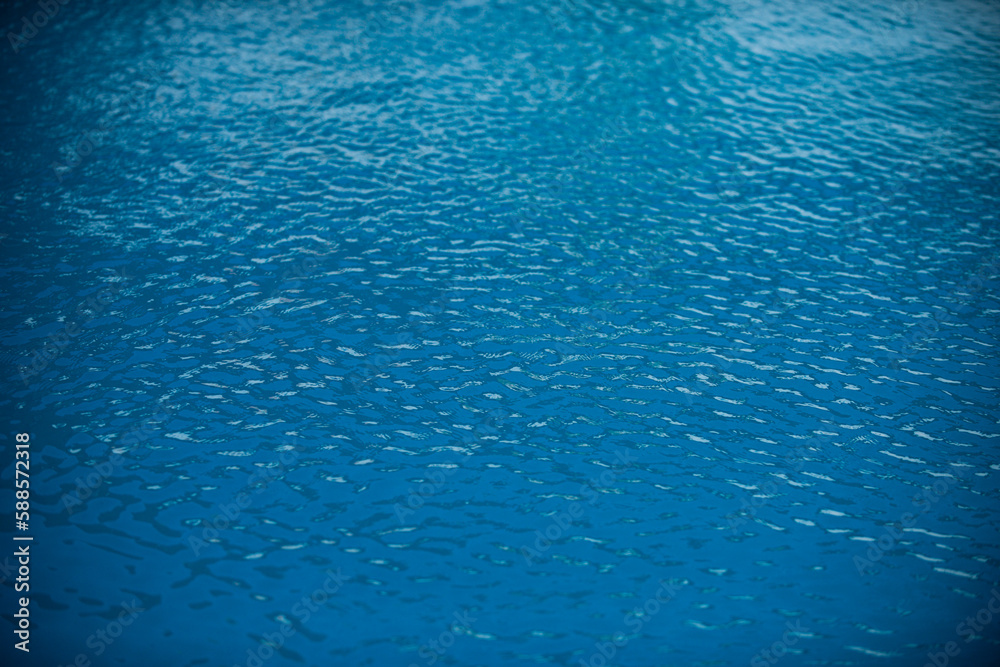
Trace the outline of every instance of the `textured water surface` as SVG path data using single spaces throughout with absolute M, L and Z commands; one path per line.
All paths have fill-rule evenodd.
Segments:
M 987 609 L 1000 578 L 997 473 L 1000 97 L 1000 10 L 991 2 L 832 3 L 584 0 L 542 6 L 523 2 L 143 2 L 68 3 L 29 40 L 3 43 L 2 272 L 6 507 L 13 505 L 12 434 L 32 432 L 34 665 L 70 664 L 81 654 L 95 665 L 591 665 L 921 665 L 938 652 L 952 665 L 987 665 L 1000 654 L 1000 618 Z M 5 25 L 16 31 L 36 3 L 5 8 Z M 143 609 L 110 640 L 123 602 Z M 15 607 L 11 576 L 4 574 L 4 620 Z

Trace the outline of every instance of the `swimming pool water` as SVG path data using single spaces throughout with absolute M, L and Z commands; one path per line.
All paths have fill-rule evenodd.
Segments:
M 32 651 L 28 661 L 4 638 L 5 664 L 193 666 L 462 665 L 987 665 L 999 655 L 997 446 L 1000 111 L 1000 11 L 995 3 L 972 1 L 863 2 L 567 0 L 563 2 L 144 1 L 64 4 L 28 38 L 38 2 L 9 5 L 3 46 L 2 271 L 5 444 L 3 507 L 14 507 L 14 433 L 32 433 Z M 3 566 L 5 628 L 15 607 L 14 578 Z

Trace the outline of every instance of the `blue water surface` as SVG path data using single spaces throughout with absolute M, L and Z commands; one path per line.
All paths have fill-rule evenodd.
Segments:
M 2 513 L 14 507 L 13 434 L 31 433 L 31 655 L 13 650 L 14 573 L 3 563 L 4 665 L 276 666 L 465 666 L 992 665 L 1000 655 L 999 415 L 1000 5 L 978 0 L 894 2 L 759 0 L 400 1 L 70 0 L 33 31 L 38 2 L 9 3 L 3 11 L 0 183 L 4 448 Z

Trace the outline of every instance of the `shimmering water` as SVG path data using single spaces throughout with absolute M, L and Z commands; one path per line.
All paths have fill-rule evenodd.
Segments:
M 140 2 L 68 3 L 29 39 L 3 40 L 2 262 L 5 445 L 3 511 L 13 507 L 13 433 L 32 433 L 32 662 L 14 653 L 8 624 L 2 648 L 13 664 L 189 666 L 272 665 L 888 665 L 986 665 L 1000 653 L 1000 619 L 988 608 L 1000 574 L 997 441 L 1000 116 L 1000 11 L 994 2 L 924 0 L 900 3 L 575 0 L 543 6 L 522 2 Z M 37 4 L 4 8 L 5 26 L 20 31 Z M 14 610 L 13 576 L 4 570 L 4 621 Z

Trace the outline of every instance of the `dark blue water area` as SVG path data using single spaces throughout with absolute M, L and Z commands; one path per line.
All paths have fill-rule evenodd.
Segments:
M 998 327 L 1000 280 L 1000 5 L 970 0 L 867 2 L 576 0 L 547 4 L 478 0 L 419 2 L 67 0 L 45 15 L 38 2 L 8 3 L 3 10 L 0 166 L 3 428 L 2 664 L 176 667 L 516 665 L 580 666 L 991 665 L 1000 657 Z M 14 534 L 31 536 L 31 654 L 14 650 Z M 30 528 L 14 529 L 15 433 L 30 433 Z

